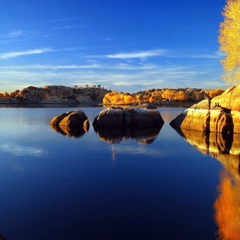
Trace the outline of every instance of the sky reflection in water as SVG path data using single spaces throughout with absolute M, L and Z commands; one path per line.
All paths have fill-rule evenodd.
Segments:
M 4 235 L 6 239 L 18 240 L 67 239 L 182 239 L 215 239 L 218 229 L 215 222 L 216 218 L 214 203 L 218 193 L 219 177 L 222 167 L 220 163 L 208 155 L 203 154 L 180 136 L 168 123 L 184 109 L 159 109 L 165 122 L 159 133 L 151 144 L 143 144 L 132 138 L 125 139 L 115 144 L 109 144 L 101 140 L 90 125 L 89 131 L 79 138 L 74 138 L 57 133 L 50 128 L 49 124 L 50 118 L 73 109 L 65 108 L 28 108 L 22 109 L 8 108 L 1 109 L 0 126 L 1 133 L 0 146 L 1 157 L 0 162 L 0 234 Z M 89 118 L 91 123 L 102 108 L 81 108 Z

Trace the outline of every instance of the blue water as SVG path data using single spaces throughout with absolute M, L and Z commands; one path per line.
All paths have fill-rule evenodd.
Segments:
M 0 232 L 8 240 L 74 240 L 103 239 L 124 240 L 133 239 L 140 240 L 171 239 L 196 240 L 215 239 L 217 228 L 214 219 L 214 211 L 213 206 L 216 199 L 220 173 L 222 168 L 221 164 L 217 160 L 199 152 L 183 139 L 168 123 L 185 109 L 175 108 L 158 108 L 165 122 L 156 139 L 150 144 L 142 144 L 135 139 L 126 139 L 116 144 L 107 143 L 102 141 L 91 126 L 88 132 L 79 138 L 68 137 L 54 131 L 49 127 L 49 122 L 54 116 L 77 108 L 55 108 L 0 108 Z M 87 115 L 91 123 L 96 115 L 103 109 L 99 107 L 81 108 Z

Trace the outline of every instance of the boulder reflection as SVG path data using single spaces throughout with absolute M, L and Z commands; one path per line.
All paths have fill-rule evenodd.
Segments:
M 199 132 L 195 131 L 182 129 L 180 130 L 178 129 L 179 134 L 181 134 L 186 140 L 189 143 L 201 152 L 209 155 L 221 162 L 224 167 L 224 171 L 220 175 L 220 183 L 218 187 L 218 195 L 214 204 L 215 216 L 214 216 L 216 223 L 218 227 L 217 239 L 226 240 L 235 240 L 239 239 L 240 233 L 240 134 L 234 134 L 210 133 Z
M 87 131 L 88 133 L 89 127 L 83 127 L 67 126 L 62 126 L 54 125 L 50 125 L 51 129 L 56 132 L 66 136 L 68 137 L 75 138 L 79 138 L 83 136 Z
M 133 139 L 135 139 L 138 143 L 143 144 L 151 144 L 157 137 L 162 127 L 163 126 L 154 126 L 156 127 L 146 128 L 125 128 L 119 127 L 121 128 L 116 128 L 102 127 L 94 128 L 95 131 L 99 137 L 100 140 L 110 144 L 118 143 L 124 140 Z

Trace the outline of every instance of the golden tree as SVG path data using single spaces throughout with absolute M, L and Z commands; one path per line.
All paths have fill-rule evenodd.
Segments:
M 223 79 L 228 83 L 236 83 L 240 81 L 240 0 L 227 0 L 227 3 L 222 14 L 224 17 L 224 21 L 220 25 L 219 36 L 220 50 L 225 53 L 225 58 L 222 62 L 224 72 Z

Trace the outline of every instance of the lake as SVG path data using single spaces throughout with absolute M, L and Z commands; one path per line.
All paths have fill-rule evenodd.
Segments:
M 221 197 L 224 192 L 224 179 L 230 179 L 231 175 L 225 166 L 211 154 L 205 154 L 180 135 L 168 123 L 185 109 L 179 108 L 158 108 L 165 122 L 158 134 L 149 141 L 144 141 L 144 137 L 128 138 L 112 142 L 99 137 L 91 125 L 89 131 L 78 138 L 61 134 L 55 131 L 49 125 L 49 121 L 55 116 L 71 110 L 80 109 L 84 111 L 92 124 L 94 118 L 104 108 L 98 107 L 83 107 L 65 108 L 61 107 L 41 108 L 0 108 L 0 150 L 1 154 L 0 163 L 0 234 L 8 240 L 57 240 L 108 239 L 119 240 L 136 239 L 157 240 L 161 239 L 206 240 L 216 239 L 222 227 L 217 219 Z

